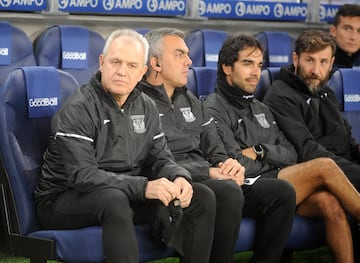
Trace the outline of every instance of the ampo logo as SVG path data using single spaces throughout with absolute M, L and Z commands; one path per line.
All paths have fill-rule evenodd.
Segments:
M 67 0 L 59 0 L 59 1 L 58 5 L 60 9 L 64 9 L 68 7 L 87 7 L 89 6 L 93 8 L 97 7 L 98 3 L 98 0 L 80 0 L 76 1 L 72 0 L 71 1 Z
M 9 7 L 11 5 L 12 1 L 10 0 L 0 0 L 0 5 L 3 7 Z
M 156 12 L 156 11 L 158 8 L 158 1 L 156 0 L 148 0 L 147 3 L 147 8 L 149 12 Z
M 58 0 L 58 4 L 59 8 L 64 9 L 68 7 L 69 1 L 70 0 Z
M 0 55 L 3 56 L 8 56 L 9 54 L 8 55 L 9 51 L 8 48 L 0 48 Z
M 244 3 L 240 2 L 238 2 L 235 7 L 235 11 L 237 16 L 241 16 L 240 17 L 245 15 L 246 11 L 246 5 Z
M 103 6 L 104 10 L 109 11 L 111 11 L 114 7 L 114 0 L 104 0 L 103 2 Z
M 283 17 L 284 13 L 284 8 L 282 4 L 276 4 L 274 7 L 274 13 L 275 17 L 279 18 Z
M 52 97 L 48 98 L 35 98 L 29 99 L 29 106 L 32 107 L 40 107 L 57 106 L 58 104 L 58 98 L 56 97 Z
M 200 16 L 205 14 L 206 10 L 206 3 L 203 1 L 199 1 L 198 6 L 198 13 Z
M 44 4 L 44 0 L 34 0 L 20 1 L 4 0 L 0 0 L 0 5 L 4 7 L 8 7 L 12 4 L 15 5 L 31 5 L 35 4 L 37 6 L 42 6 Z
M 66 60 L 86 60 L 86 56 L 87 56 L 86 52 L 63 52 L 63 59 Z
M 322 5 L 320 5 L 319 12 L 320 12 L 319 15 L 320 20 L 322 20 L 326 18 L 326 10 L 324 6 Z

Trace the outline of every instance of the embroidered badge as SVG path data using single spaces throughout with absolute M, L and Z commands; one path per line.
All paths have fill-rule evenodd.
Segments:
M 261 114 L 255 114 L 255 116 L 259 124 L 264 128 L 270 128 L 270 125 L 266 118 L 265 114 L 263 113 L 259 113 Z
M 134 132 L 140 134 L 145 132 L 146 130 L 145 123 L 144 118 L 145 120 L 145 115 L 133 115 L 129 117 L 133 120 L 132 121 Z
M 185 120 L 185 122 L 191 122 L 195 121 L 196 117 L 193 114 L 190 107 L 185 107 L 187 108 L 180 108 L 180 110 L 182 113 Z

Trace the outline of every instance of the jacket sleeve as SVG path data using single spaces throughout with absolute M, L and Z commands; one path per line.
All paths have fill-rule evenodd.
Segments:
M 191 183 L 191 178 L 190 173 L 186 169 L 175 162 L 173 157 L 167 145 L 165 137 L 162 131 L 155 136 L 153 145 L 151 149 L 151 156 L 148 160 L 148 167 L 151 167 L 153 178 L 150 179 L 156 179 L 164 177 L 169 179 L 170 181 L 174 181 L 178 177 L 183 177 Z
M 267 144 L 268 143 L 261 144 L 266 148 L 266 153 L 262 161 L 275 167 L 280 168 L 288 166 L 296 163 L 298 159 L 298 155 L 295 148 L 285 136 L 283 132 L 279 128 L 277 124 L 271 124 L 271 133 L 273 133 L 268 135 L 272 137 L 271 141 L 275 143 Z M 267 106 L 264 110 L 269 117 L 274 123 L 274 117 L 269 108 Z
M 213 117 L 208 117 L 206 112 L 202 106 L 203 110 L 202 110 L 205 122 L 202 125 L 200 140 L 200 147 L 206 160 L 214 167 L 217 167 L 219 163 L 224 161 L 229 158 L 226 152 L 223 144 L 215 126 L 215 122 Z
M 94 140 L 97 129 L 93 119 L 84 106 L 75 105 L 71 105 L 58 112 L 52 123 L 52 131 L 55 136 L 53 142 L 59 154 L 60 161 L 63 165 L 64 172 L 67 176 L 67 184 L 80 192 L 89 192 L 95 189 L 112 187 L 120 189 L 128 196 L 130 200 L 144 200 L 144 192 L 147 182 L 147 178 L 142 176 L 138 176 L 127 173 L 117 173 L 100 169 L 96 157 L 96 152 L 94 144 Z
M 223 109 L 225 107 L 219 107 L 211 101 L 209 97 L 204 103 L 205 109 L 208 115 L 214 118 L 216 128 L 219 135 L 222 141 L 226 151 L 229 157 L 236 159 L 245 167 L 245 176 L 253 177 L 257 176 L 260 172 L 262 168 L 262 164 L 247 157 L 242 154 L 240 146 L 235 137 L 231 127 L 231 119 L 228 113 Z
M 164 132 L 162 128 L 161 122 L 158 111 L 154 103 L 151 109 L 150 109 L 153 113 L 149 115 L 154 116 L 151 124 L 155 132 L 154 131 L 153 143 L 151 147 L 150 153 L 150 157 L 147 162 L 147 166 L 151 168 L 152 172 L 151 173 L 154 177 L 154 179 L 163 177 L 167 178 L 172 181 L 179 177 L 183 177 L 191 183 L 191 175 L 187 170 L 176 163 L 174 158 L 171 152 L 168 148 Z

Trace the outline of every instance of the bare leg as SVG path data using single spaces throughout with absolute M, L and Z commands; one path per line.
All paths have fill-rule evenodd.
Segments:
M 278 178 L 285 180 L 292 184 L 296 192 L 296 204 L 300 204 L 305 199 L 317 190 L 326 190 L 335 196 L 341 204 L 345 210 L 358 220 L 360 220 L 360 195 L 342 171 L 336 164 L 334 161 L 329 158 L 317 158 L 312 160 L 287 167 L 279 171 Z
M 329 248 L 332 251 L 335 263 L 354 263 L 352 238 L 345 212 L 335 197 L 326 191 L 319 191 L 312 194 L 307 198 L 298 206 L 297 213 L 299 215 L 310 217 L 321 217 L 325 223 L 326 235 L 326 240 Z

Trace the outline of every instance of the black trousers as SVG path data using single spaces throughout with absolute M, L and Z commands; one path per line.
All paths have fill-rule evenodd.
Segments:
M 114 188 L 105 188 L 84 194 L 80 194 L 73 191 L 64 192 L 54 203 L 45 205 L 38 205 L 37 209 L 40 222 L 44 228 L 51 229 L 72 229 L 95 225 L 99 225 L 103 226 L 103 245 L 106 262 L 115 263 L 139 263 L 139 254 L 136 236 L 134 230 L 134 223 L 151 223 L 150 221 L 154 219 L 156 209 L 154 204 L 159 202 L 148 201 L 143 203 L 131 203 L 123 192 Z M 181 262 L 188 263 L 208 263 L 209 261 L 215 221 L 216 201 L 214 193 L 207 187 L 201 184 L 193 183 L 194 195 L 190 206 L 184 210 L 182 229 L 184 236 L 183 245 L 184 255 Z
M 210 261 L 212 263 L 229 263 L 233 262 L 234 249 L 238 238 L 243 206 L 244 206 L 244 197 L 242 189 L 234 181 L 228 180 L 217 180 L 209 179 L 200 182 L 209 187 L 215 193 L 216 199 L 216 216 L 215 229 Z
M 250 262 L 254 262 L 279 263 L 286 243 L 288 239 L 291 230 L 296 208 L 296 196 L 294 188 L 286 181 L 274 178 L 261 178 L 254 184 L 250 186 L 243 186 L 245 201 L 243 212 L 243 216 L 247 216 L 256 219 L 257 222 L 256 235 L 254 247 L 254 253 Z

